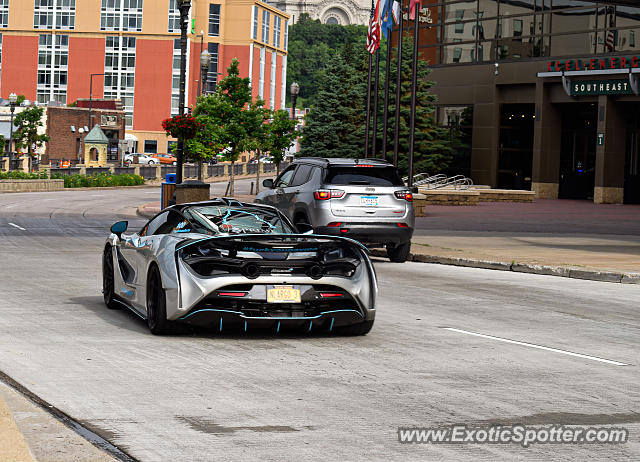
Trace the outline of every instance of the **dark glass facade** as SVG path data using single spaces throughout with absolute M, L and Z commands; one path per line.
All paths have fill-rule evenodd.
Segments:
M 479 0 L 465 1 L 455 0 L 435 2 L 423 1 L 423 17 L 427 7 L 429 13 L 422 26 L 435 34 L 435 41 L 422 45 L 423 51 L 433 64 L 447 64 L 493 62 L 550 57 L 568 57 L 586 55 L 598 55 L 621 52 L 628 53 L 640 52 L 640 2 L 606 2 L 567 0 Z

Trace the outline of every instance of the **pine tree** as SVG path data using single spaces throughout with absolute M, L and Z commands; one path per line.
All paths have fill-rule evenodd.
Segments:
M 306 118 L 306 125 L 304 129 L 300 155 L 318 157 L 362 157 L 364 146 L 363 128 L 365 123 L 365 99 L 363 94 L 366 90 L 366 82 L 362 81 L 360 73 L 356 73 L 354 65 L 350 61 L 347 47 L 344 51 L 335 55 L 328 65 L 326 75 L 319 84 L 320 88 L 314 105 Z
M 451 161 L 452 157 L 450 146 L 450 134 L 447 128 L 438 125 L 435 119 L 435 108 L 436 96 L 429 92 L 434 83 L 428 79 L 430 71 L 428 62 L 418 57 L 418 83 L 416 97 L 416 122 L 414 152 L 414 174 L 425 172 L 431 174 L 439 173 L 446 170 Z M 408 169 L 409 135 L 411 104 L 412 65 L 413 43 L 412 38 L 405 38 L 403 45 L 402 71 L 401 82 L 399 148 L 399 169 L 406 173 Z M 388 160 L 393 160 L 393 152 L 395 132 L 397 49 L 392 51 L 389 106 L 388 114 L 387 149 L 386 155 Z M 380 108 L 378 117 L 377 146 L 382 146 L 384 91 L 384 65 L 381 63 Z

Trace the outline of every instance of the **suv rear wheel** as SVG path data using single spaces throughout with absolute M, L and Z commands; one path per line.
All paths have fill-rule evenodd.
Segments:
M 407 242 L 396 245 L 391 244 L 387 244 L 386 248 L 388 257 L 391 262 L 403 263 L 408 259 L 410 254 L 411 242 Z

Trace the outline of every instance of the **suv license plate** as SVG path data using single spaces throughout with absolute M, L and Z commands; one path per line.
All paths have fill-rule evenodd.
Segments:
M 296 287 L 292 286 L 274 286 L 271 288 L 267 288 L 267 303 L 300 303 L 301 301 L 300 289 Z
M 360 200 L 362 206 L 378 206 L 378 196 L 362 196 L 361 195 Z

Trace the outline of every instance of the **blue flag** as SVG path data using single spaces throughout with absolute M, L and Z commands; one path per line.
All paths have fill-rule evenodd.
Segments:
M 382 12 L 381 18 L 382 26 L 382 31 L 386 39 L 393 27 L 392 2 L 392 0 L 381 0 L 385 3 Z

